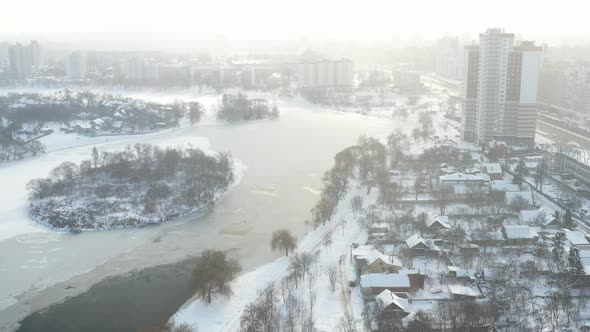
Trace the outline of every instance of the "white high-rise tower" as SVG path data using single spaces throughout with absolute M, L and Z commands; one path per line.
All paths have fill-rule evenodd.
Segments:
M 480 34 L 480 46 L 472 45 L 466 47 L 466 56 L 464 90 L 465 104 L 463 116 L 464 138 L 469 139 L 481 144 L 495 139 L 516 145 L 533 145 L 534 141 L 536 122 L 536 106 L 538 78 L 541 61 L 542 48 L 535 46 L 533 42 L 514 43 L 514 34 L 506 33 L 500 29 L 489 29 L 484 33 Z

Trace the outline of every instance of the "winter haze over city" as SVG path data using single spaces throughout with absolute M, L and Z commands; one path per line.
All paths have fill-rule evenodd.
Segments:
M 590 331 L 590 42 L 589 5 L 581 1 L 384 1 L 169 0 L 159 1 L 18 0 L 0 3 L 0 332 L 470 332 L 523 332 Z

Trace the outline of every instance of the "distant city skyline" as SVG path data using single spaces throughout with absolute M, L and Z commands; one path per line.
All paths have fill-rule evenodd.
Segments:
M 488 27 L 504 28 L 527 37 L 556 44 L 564 43 L 568 44 L 590 42 L 590 26 L 583 24 L 587 12 L 580 1 L 563 0 L 557 5 L 543 1 L 515 1 L 501 0 L 486 8 L 474 5 L 472 1 L 462 0 L 449 2 L 433 1 L 395 2 L 378 0 L 352 6 L 342 2 L 305 0 L 294 3 L 285 3 L 267 0 L 199 2 L 180 0 L 169 0 L 164 4 L 159 1 L 121 1 L 107 0 L 96 2 L 89 13 L 88 1 L 60 0 L 51 1 L 23 0 L 3 5 L 4 16 L 0 20 L 0 39 L 14 42 L 32 39 L 71 43 L 91 43 L 141 49 L 193 49 L 199 46 L 194 44 L 214 42 L 221 36 L 231 42 L 250 41 L 322 40 L 329 39 L 387 43 L 396 40 L 433 40 L 448 34 L 459 35 L 469 33 L 472 38 Z M 473 14 L 464 14 L 471 7 Z

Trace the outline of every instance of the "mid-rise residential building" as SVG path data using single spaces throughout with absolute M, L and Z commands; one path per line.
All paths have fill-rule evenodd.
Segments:
M 532 146 L 534 142 L 536 123 L 537 93 L 542 51 L 541 47 L 535 46 L 534 42 L 525 41 L 514 43 L 514 34 L 505 32 L 500 29 L 489 29 L 484 33 L 480 34 L 480 45 L 470 45 L 465 48 L 465 63 L 464 94 L 465 102 L 462 122 L 464 126 L 464 137 L 480 144 L 496 140 L 503 141 L 512 145 L 523 145 Z
M 352 61 L 348 59 L 340 59 L 342 60 L 330 61 L 326 60 L 317 62 L 302 62 L 297 65 L 298 81 L 300 87 L 345 87 L 353 85 L 354 69 L 354 65 Z

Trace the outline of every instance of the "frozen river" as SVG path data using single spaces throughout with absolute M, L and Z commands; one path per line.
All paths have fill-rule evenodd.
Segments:
M 306 229 L 305 221 L 309 216 L 309 210 L 319 196 L 321 174 L 332 166 L 334 153 L 355 142 L 359 135 L 384 135 L 399 127 L 413 128 L 413 123 L 396 119 L 366 116 L 332 111 L 301 103 L 279 102 L 281 116 L 279 120 L 230 125 L 207 119 L 200 125 L 167 132 L 142 136 L 109 138 L 82 138 L 78 147 L 68 148 L 64 145 L 40 157 L 0 165 L 0 276 L 0 330 L 15 323 L 31 312 L 86 290 L 93 284 L 106 278 L 157 265 L 176 262 L 195 255 L 206 249 L 236 249 L 244 268 L 251 269 L 277 256 L 269 251 L 269 242 L 272 231 L 278 228 L 288 228 L 300 236 Z M 217 151 L 229 151 L 239 163 L 243 175 L 239 184 L 234 187 L 217 203 L 213 212 L 203 216 L 191 215 L 157 227 L 81 233 L 77 235 L 53 232 L 32 222 L 27 215 L 25 183 L 32 178 L 46 176 L 51 168 L 66 160 L 77 161 L 88 158 L 92 146 L 96 144 L 100 149 L 115 150 L 137 142 L 170 145 L 191 144 Z M 208 105 L 215 104 L 219 96 L 199 97 L 185 94 L 153 96 L 149 98 L 196 100 Z

